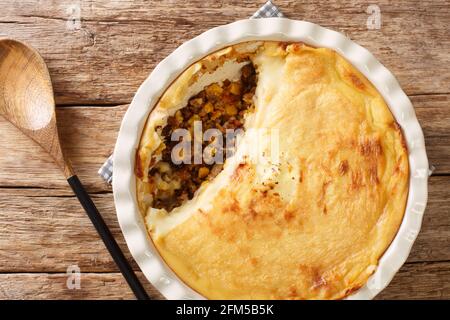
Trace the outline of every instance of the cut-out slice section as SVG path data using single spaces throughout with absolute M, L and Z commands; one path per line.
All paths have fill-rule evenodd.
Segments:
M 164 209 L 169 212 L 194 197 L 195 193 L 200 187 L 204 183 L 215 178 L 222 170 L 225 159 L 234 153 L 235 143 L 223 142 L 219 148 L 209 148 L 212 157 L 218 153 L 224 156 L 222 162 L 206 161 L 202 152 L 200 164 L 194 158 L 195 153 L 193 139 L 198 137 L 194 134 L 194 125 L 201 123 L 202 134 L 211 128 L 222 134 L 224 140 L 227 132 L 234 131 L 244 128 L 245 115 L 254 110 L 253 98 L 256 87 L 256 73 L 253 65 L 250 63 L 241 68 L 241 78 L 237 81 L 226 80 L 220 83 L 214 83 L 208 86 L 191 98 L 186 106 L 176 111 L 174 115 L 168 118 L 167 125 L 159 130 L 164 142 L 160 161 L 154 164 L 149 171 L 148 180 L 153 186 L 152 196 L 153 200 L 152 208 Z M 189 136 L 172 141 L 173 133 L 179 129 L 185 129 L 185 132 L 189 132 Z M 190 152 L 178 152 L 179 142 L 189 142 Z M 214 137 L 205 141 L 202 135 L 201 140 L 201 150 L 207 150 L 208 146 L 214 141 Z

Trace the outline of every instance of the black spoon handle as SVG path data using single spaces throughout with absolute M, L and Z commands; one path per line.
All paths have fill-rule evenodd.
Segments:
M 67 179 L 68 182 L 90 219 L 104 243 L 109 252 L 138 300 L 148 300 L 150 299 L 142 285 L 135 274 L 120 248 L 111 233 L 95 205 L 81 183 L 77 176 L 74 175 Z

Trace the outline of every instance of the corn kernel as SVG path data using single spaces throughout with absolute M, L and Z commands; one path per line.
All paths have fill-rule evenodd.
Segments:
M 222 94 L 223 90 L 224 89 L 217 84 L 218 83 L 213 83 L 205 89 L 207 95 L 210 95 L 217 96 L 221 94 Z
M 232 116 L 237 114 L 238 112 L 237 108 L 235 107 L 237 106 L 231 105 L 227 105 L 225 108 L 225 113 L 228 115 Z
M 214 110 L 214 107 L 211 102 L 207 102 L 204 107 L 205 112 L 210 113 Z
M 194 122 L 196 121 L 200 121 L 200 119 L 199 115 L 196 114 L 194 115 L 188 120 L 188 124 L 191 126 L 193 126 Z
M 209 173 L 209 169 L 206 167 L 201 167 L 198 172 L 198 176 L 199 178 L 203 178 L 207 176 Z
M 239 95 L 241 90 L 239 83 L 235 82 L 231 83 L 231 84 L 229 88 L 230 92 L 235 95 Z

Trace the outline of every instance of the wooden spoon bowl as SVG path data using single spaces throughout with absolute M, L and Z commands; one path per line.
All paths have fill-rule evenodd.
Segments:
M 36 142 L 51 156 L 67 178 L 73 175 L 72 167 L 65 159 L 60 144 L 56 124 L 54 96 L 50 76 L 44 61 L 37 51 L 21 42 L 9 39 L 2 39 L 0 43 L 0 88 L 1 92 L 0 105 L 0 114 L 13 124 L 25 134 Z

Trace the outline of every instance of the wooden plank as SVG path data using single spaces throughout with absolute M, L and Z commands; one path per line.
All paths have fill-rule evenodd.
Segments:
M 64 272 L 69 265 L 78 265 L 83 272 L 105 272 L 118 271 L 115 266 L 77 200 L 64 190 L 56 189 L 0 189 L 0 258 L 0 272 Z M 424 217 L 423 226 L 418 239 L 407 262 L 438 261 L 450 260 L 450 194 L 450 177 L 431 177 L 430 184 L 429 203 Z M 131 259 L 116 219 L 112 193 L 93 195 L 93 199 L 106 221 L 126 256 Z
M 405 264 L 396 275 L 388 287 L 377 296 L 377 299 L 450 299 L 450 261 L 443 261 L 445 262 L 410 264 Z
M 116 267 L 96 232 L 77 200 L 71 195 L 46 196 L 43 191 L 35 194 L 35 190 L 7 189 L 1 191 L 0 200 L 0 228 L 2 232 L 0 236 L 0 272 L 64 272 L 69 265 L 78 265 L 83 272 L 94 272 L 117 271 Z M 126 246 L 115 216 L 112 193 L 93 195 L 93 199 L 120 246 L 130 261 L 132 260 Z
M 111 191 L 111 187 L 102 181 L 97 174 L 98 169 L 108 156 L 112 153 L 121 120 L 128 106 L 123 104 L 122 106 L 103 108 L 75 107 L 65 107 L 57 109 L 57 116 L 63 145 L 76 170 L 90 192 L 100 192 Z M 2 149 L 2 155 L 0 159 L 0 186 L 13 187 L 54 188 L 69 190 L 66 182 L 57 168 L 43 151 L 0 116 L 0 145 Z M 425 133 L 427 151 L 430 162 L 436 167 L 436 174 L 450 174 L 450 116 L 450 95 L 425 95 L 412 97 L 412 101 L 416 109 L 416 113 Z
M 128 103 L 138 87 L 157 63 L 185 41 L 213 27 L 249 17 L 263 1 L 256 3 L 252 1 L 223 1 L 211 3 L 200 0 L 183 1 L 175 0 L 158 2 L 138 1 L 80 1 L 78 10 L 76 1 L 66 0 L 47 5 L 31 0 L 24 1 L 0 0 L 2 11 L 0 19 L 0 33 L 29 42 L 39 50 L 47 62 L 52 76 L 58 104 L 115 104 Z M 344 33 L 368 49 L 395 74 L 408 94 L 450 93 L 449 22 L 450 6 L 448 1 L 416 0 L 392 2 L 388 0 L 376 1 L 381 10 L 382 26 L 380 30 L 368 30 L 366 24 L 369 15 L 366 11 L 369 5 L 366 1 L 354 0 L 343 3 L 339 0 L 327 1 L 308 1 L 278 0 L 277 4 L 289 18 L 307 20 Z M 79 25 L 72 20 L 79 15 L 81 19 Z
M 78 107 L 74 108 L 58 108 L 57 117 L 62 144 L 77 173 L 90 192 L 110 191 L 111 187 L 98 176 L 97 172 L 101 165 L 109 156 L 113 150 L 120 123 L 127 106 L 117 106 L 119 107 L 97 108 Z M 2 155 L 0 159 L 0 186 L 14 187 L 19 186 L 47 188 L 58 188 L 68 190 L 68 186 L 63 176 L 47 154 L 4 119 L 0 117 L 0 145 L 2 149 Z
M 410 97 L 415 108 L 416 114 L 425 136 L 425 141 L 427 153 L 430 165 L 434 165 L 436 174 L 446 174 L 450 172 L 450 99 L 450 95 L 426 95 Z
M 80 300 L 87 300 L 100 299 L 104 300 L 115 299 L 135 299 L 133 294 L 120 273 L 81 273 L 79 289 L 67 284 L 68 279 L 70 284 L 74 283 L 67 273 L 47 274 L 49 273 L 17 273 L 15 274 L 0 274 L 0 299 L 16 300 L 21 299 L 50 299 L 65 300 L 69 299 Z M 163 299 L 159 292 L 146 280 L 142 273 L 137 273 L 148 294 L 154 299 Z
M 445 176 L 439 177 L 430 177 L 429 184 L 429 195 L 427 207 L 423 218 L 422 227 L 417 239 L 413 246 L 412 250 L 407 261 L 409 262 L 432 261 L 450 261 L 450 176 Z
M 17 273 L 13 274 L 0 274 L 0 299 L 135 299 L 120 273 L 81 273 L 80 282 L 80 289 L 67 289 L 68 274 L 64 273 L 49 274 L 45 273 Z M 433 263 L 405 264 L 396 275 L 390 285 L 378 295 L 376 299 L 450 299 L 450 262 L 439 262 Z M 159 292 L 151 286 L 140 272 L 138 275 L 150 296 L 155 299 L 163 299 Z

